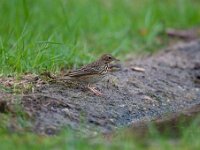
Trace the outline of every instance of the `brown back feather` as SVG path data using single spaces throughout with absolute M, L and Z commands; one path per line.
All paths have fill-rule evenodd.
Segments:
M 91 75 L 99 73 L 103 71 L 107 65 L 108 64 L 106 64 L 101 61 L 97 61 L 92 63 L 87 65 L 86 65 L 79 69 L 73 71 L 68 74 L 67 75 L 67 76 L 74 77 L 78 77 L 86 75 Z

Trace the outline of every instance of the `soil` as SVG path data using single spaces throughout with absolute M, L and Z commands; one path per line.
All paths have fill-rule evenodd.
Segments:
M 97 132 L 107 133 L 117 128 L 131 126 L 140 121 L 149 121 L 166 116 L 169 114 L 175 114 L 180 112 L 185 109 L 191 108 L 200 104 L 200 41 L 194 41 L 186 44 L 180 44 L 166 49 L 154 55 L 137 58 L 133 57 L 125 63 L 121 62 L 103 81 L 96 84 L 96 86 L 103 94 L 103 96 L 96 96 L 85 88 L 77 86 L 72 86 L 68 83 L 60 82 L 43 82 L 38 86 L 34 86 L 34 91 L 23 94 L 21 103 L 24 111 L 30 114 L 33 119 L 33 126 L 32 130 L 38 133 L 53 134 L 57 133 L 62 128 L 67 127 L 84 132 L 92 131 Z M 41 81 L 40 76 L 36 79 Z

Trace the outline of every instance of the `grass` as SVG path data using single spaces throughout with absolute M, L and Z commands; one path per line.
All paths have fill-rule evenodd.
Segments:
M 63 67 L 72 68 L 90 62 L 103 53 L 111 53 L 124 61 L 126 55 L 137 52 L 152 52 L 166 44 L 166 38 L 164 34 L 165 29 L 169 27 L 176 28 L 190 28 L 199 25 L 200 21 L 200 1 L 196 0 L 167 0 L 163 1 L 157 0 L 78 0 L 18 0 L 1 0 L 0 11 L 0 71 L 0 75 L 6 75 L 10 74 L 14 75 L 29 72 L 39 72 L 45 70 L 56 72 Z M 30 133 L 12 133 L 6 128 L 9 116 L 0 114 L 0 117 L 2 121 L 0 127 L 0 150 L 9 149 L 75 149 L 116 149 L 153 149 L 199 149 L 200 145 L 200 129 L 198 124 L 194 122 L 188 127 L 182 128 L 180 137 L 176 139 L 158 134 L 154 132 L 148 134 L 148 139 L 143 139 L 139 142 L 132 134 L 126 134 L 120 133 L 110 142 L 102 138 L 95 138 L 87 139 L 77 135 L 70 130 L 66 131 L 60 135 L 51 137 L 40 136 Z
M 187 125 L 189 126 L 181 125 L 178 128 L 177 133 L 169 134 L 168 131 L 172 132 L 172 130 L 166 130 L 166 132 L 158 132 L 154 126 L 150 127 L 146 135 L 141 136 L 136 136 L 137 131 L 133 130 L 118 130 L 112 138 L 107 138 L 100 136 L 93 138 L 86 138 L 82 135 L 81 135 L 76 132 L 66 128 L 67 129 L 63 130 L 59 136 L 48 136 L 36 135 L 32 133 L 23 132 L 13 133 L 5 128 L 6 127 L 2 128 L 2 123 L 0 130 L 0 142 L 1 140 L 0 149 L 3 150 L 9 149 L 10 150 L 18 149 L 22 150 L 31 149 L 37 150 L 44 149 L 50 149 L 55 150 L 53 149 L 86 150 L 94 150 L 92 149 L 99 150 L 134 150 L 132 149 L 141 150 L 162 150 L 166 149 L 175 150 L 198 150 L 200 147 L 200 141 L 199 143 L 200 135 L 200 116 L 195 118 L 194 118 L 192 122 Z M 173 126 L 169 126 L 172 128 L 173 129 Z
M 123 60 L 125 54 L 147 51 L 151 52 L 162 46 L 166 42 L 157 36 L 162 34 L 167 27 L 182 28 L 189 28 L 199 24 L 200 10 L 200 2 L 196 0 L 168 0 L 164 2 L 157 0 L 96 0 L 57 0 L 53 1 L 45 0 L 1 0 L 0 11 L 0 60 L 0 74 L 15 74 L 27 72 L 39 72 L 44 70 L 59 71 L 61 67 L 65 67 L 69 68 L 90 62 L 103 53 L 111 53 L 117 56 Z

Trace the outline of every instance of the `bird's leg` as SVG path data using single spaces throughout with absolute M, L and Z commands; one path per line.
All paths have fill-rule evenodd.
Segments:
M 88 84 L 88 89 L 90 90 L 98 96 L 101 96 L 103 94 L 99 91 L 94 87 L 90 86 L 90 84 Z

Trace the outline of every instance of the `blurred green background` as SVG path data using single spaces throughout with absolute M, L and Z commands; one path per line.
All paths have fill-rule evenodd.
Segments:
M 27 72 L 27 71 L 36 72 L 43 70 L 59 71 L 62 66 L 67 68 L 76 67 L 94 60 L 100 55 L 104 53 L 111 53 L 123 60 L 125 55 L 130 53 L 147 51 L 152 52 L 165 45 L 166 41 L 164 34 L 165 29 L 169 27 L 176 28 L 188 28 L 199 25 L 200 19 L 200 0 L 167 0 L 163 1 L 159 0 L 50 0 L 1 0 L 0 4 L 0 60 L 0 74 L 11 74 Z
M 186 29 L 199 26 L 200 20 L 200 0 L 0 0 L 0 75 L 15 74 L 19 74 L 27 72 L 39 72 L 45 70 L 56 72 L 63 67 L 72 68 L 92 61 L 104 53 L 110 53 L 125 61 L 125 56 L 129 54 L 148 52 L 153 52 L 162 47 L 166 46 L 168 38 L 165 34 L 165 30 L 170 27 L 180 29 Z M 0 149 L 75 149 L 120 149 L 153 149 L 199 149 L 200 145 L 199 139 L 200 133 L 199 124 L 195 119 L 187 128 L 180 125 L 180 136 L 175 138 L 167 137 L 155 132 L 148 134 L 149 139 L 140 139 L 139 143 L 132 135 L 126 134 L 121 137 L 116 137 L 111 143 L 101 138 L 89 139 L 82 138 L 82 135 L 76 135 L 70 131 L 54 137 L 48 137 L 35 135 L 31 133 L 21 133 L 9 134 L 13 132 L 7 129 L 7 122 L 9 120 L 9 115 L 0 113 L 0 117 L 2 121 L 0 125 Z M 23 122 L 23 119 L 19 118 L 19 122 Z

